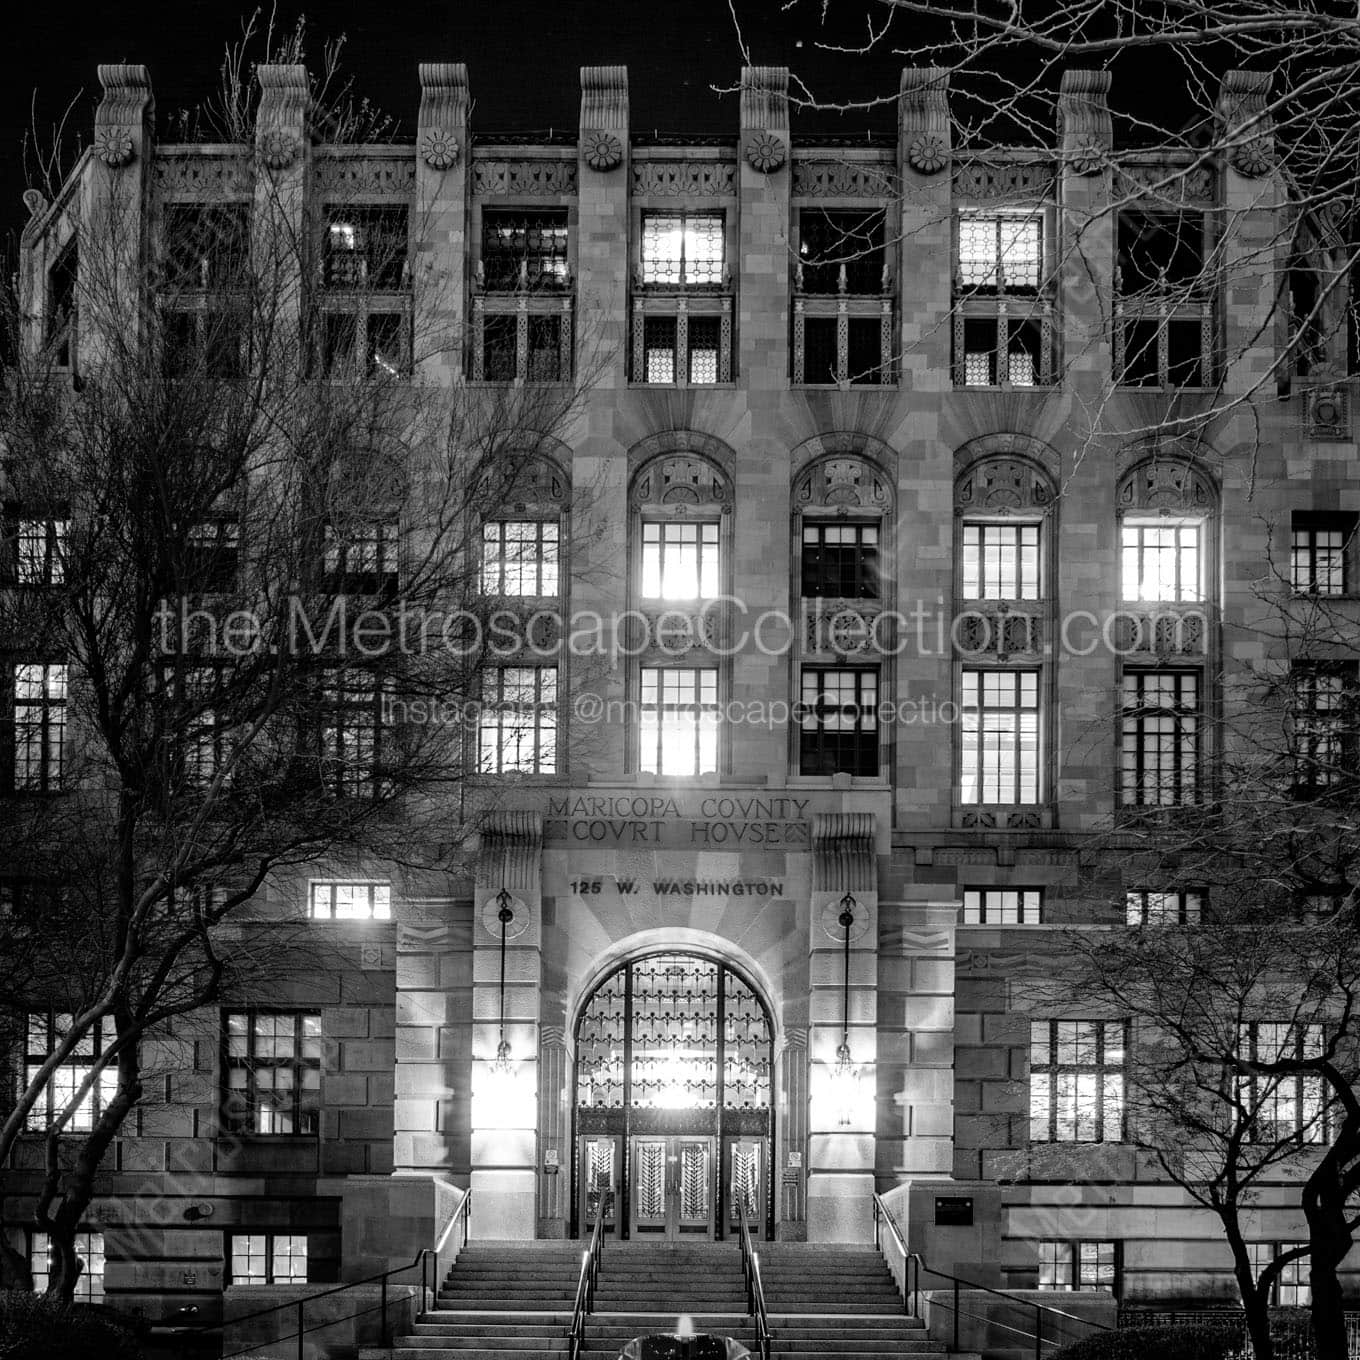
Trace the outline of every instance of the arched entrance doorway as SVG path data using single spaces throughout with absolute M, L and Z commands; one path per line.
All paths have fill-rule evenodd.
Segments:
M 669 951 L 640 955 L 607 974 L 583 1005 L 575 1029 L 573 1232 L 580 1234 L 602 1210 L 609 1230 L 634 1238 L 735 1236 L 742 1199 L 754 1234 L 773 1235 L 773 1202 L 769 1174 L 773 1135 L 773 1030 L 767 1006 L 753 986 L 730 965 L 698 954 Z

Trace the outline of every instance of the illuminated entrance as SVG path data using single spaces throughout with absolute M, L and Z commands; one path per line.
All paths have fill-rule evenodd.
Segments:
M 635 1238 L 707 1238 L 735 1236 L 742 1201 L 754 1234 L 773 1235 L 773 1204 L 768 1174 L 772 1144 L 772 1028 L 766 1007 L 751 985 L 729 966 L 698 955 L 659 952 L 634 959 L 603 979 L 583 1008 L 575 1031 L 575 1087 L 574 1232 L 583 1233 L 602 1212 L 611 1231 Z

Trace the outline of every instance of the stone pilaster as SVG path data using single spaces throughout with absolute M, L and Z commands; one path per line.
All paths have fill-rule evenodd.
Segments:
M 877 1031 L 878 915 L 873 813 L 826 813 L 815 818 L 812 831 L 812 884 L 810 933 L 809 1120 L 807 1194 L 807 1238 L 813 1241 L 869 1241 L 875 1157 Z M 848 1090 L 836 1079 L 841 1043 L 847 1044 L 858 1081 Z M 843 912 L 850 916 L 848 957 Z
M 790 225 L 791 151 L 788 106 L 788 70 L 784 67 L 745 67 L 742 73 L 740 102 L 738 280 L 738 380 L 752 391 L 777 391 L 787 386 L 789 375 L 788 345 L 791 250 Z
M 295 338 L 304 333 L 301 315 L 304 295 L 303 263 L 308 257 L 309 224 L 307 193 L 312 158 L 308 122 L 310 95 L 306 68 L 298 63 L 259 66 L 260 101 L 257 115 L 255 197 L 251 244 L 256 284 L 264 297 L 271 298 L 274 333 L 269 342 L 270 351 L 284 363 Z M 306 356 L 297 355 L 299 366 L 305 367 Z
M 581 98 L 578 155 L 577 301 L 580 314 L 577 330 L 578 372 L 591 375 L 594 388 L 622 390 L 627 384 L 629 245 L 632 234 L 629 229 L 631 166 L 627 67 L 621 66 L 581 67 Z
M 483 832 L 483 850 L 478 867 L 473 926 L 473 1003 L 471 1144 L 472 1232 L 484 1238 L 533 1238 L 536 1234 L 536 1194 L 539 1037 L 542 924 L 542 818 L 535 812 L 503 812 L 491 815 Z M 510 915 L 504 926 L 504 998 L 501 993 L 502 923 L 498 918 L 503 902 Z M 501 1043 L 506 1044 L 509 1072 L 500 1070 Z
M 422 378 L 446 387 L 462 381 L 468 332 L 466 312 L 469 202 L 468 195 L 470 144 L 468 117 L 470 100 L 466 65 L 459 63 L 422 63 L 419 67 L 421 94 L 416 143 L 416 199 L 411 227 L 413 268 L 413 362 Z
M 1113 134 L 1108 100 L 1111 78 L 1109 71 L 1071 70 L 1063 73 L 1058 104 L 1059 169 L 1058 219 L 1054 224 L 1062 308 L 1058 370 L 1067 384 L 1080 394 L 1079 410 L 1097 410 L 1102 387 L 1110 381 L 1112 307 L 1116 224 L 1110 205 Z
M 144 65 L 100 65 L 97 72 L 103 94 L 96 111 L 92 155 L 87 168 L 80 234 L 77 286 L 77 312 L 81 362 L 85 368 L 132 353 L 140 337 L 127 331 L 143 316 L 142 289 L 145 279 L 147 227 L 144 211 L 149 192 L 150 160 L 153 153 L 154 100 L 147 69 Z
M 1278 220 L 1285 196 L 1276 168 L 1275 130 L 1268 110 L 1271 76 L 1266 72 L 1235 70 L 1225 73 L 1218 102 L 1219 133 L 1222 149 L 1222 268 L 1225 281 L 1221 328 L 1225 369 L 1223 376 L 1224 392 L 1232 397 L 1258 392 L 1273 396 L 1275 376 L 1272 370 L 1276 334 L 1271 318 L 1277 301 L 1277 280 L 1285 264 L 1288 242 Z

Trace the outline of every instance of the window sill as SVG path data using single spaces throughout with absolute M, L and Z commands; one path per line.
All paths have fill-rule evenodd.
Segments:
M 959 384 L 955 383 L 952 390 L 956 392 L 1004 393 L 1034 393 L 1044 395 L 1050 394 L 1058 390 L 1060 385 L 1055 383 L 1045 384 Z
M 871 392 L 876 391 L 895 392 L 900 384 L 895 380 L 890 382 L 874 383 L 830 383 L 790 382 L 790 389 L 796 391 L 824 391 L 828 392 L 845 391 L 854 391 Z
M 1220 389 L 1216 386 L 1178 386 L 1171 384 L 1164 386 L 1157 384 L 1135 384 L 1115 383 L 1116 391 L 1122 394 L 1139 393 L 1164 393 L 1171 392 L 1202 395 L 1213 395 Z
M 674 382 L 666 383 L 658 382 L 630 381 L 628 385 L 629 389 L 662 391 L 711 390 L 736 390 L 737 384 L 733 381 L 707 383 L 697 382 Z

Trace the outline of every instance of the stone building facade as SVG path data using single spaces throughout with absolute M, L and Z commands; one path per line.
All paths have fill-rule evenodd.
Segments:
M 955 151 L 943 73 L 904 71 L 894 140 L 807 145 L 790 137 L 787 71 L 747 68 L 732 136 L 697 145 L 651 142 L 631 129 L 624 68 L 582 70 L 579 137 L 532 145 L 475 136 L 465 67 L 425 64 L 413 144 L 334 147 L 308 129 L 301 68 L 264 67 L 257 147 L 157 144 L 145 69 L 105 66 L 95 142 L 54 204 L 34 199 L 21 262 L 36 341 L 51 335 L 81 217 L 106 196 L 133 206 L 149 245 L 171 208 L 226 205 L 261 213 L 263 181 L 362 255 L 363 233 L 394 222 L 409 238 L 409 266 L 369 290 L 359 362 L 429 321 L 467 336 L 459 352 L 414 356 L 415 378 L 438 385 L 554 380 L 588 361 L 597 369 L 575 422 L 525 498 L 489 529 L 488 561 L 517 575 L 511 605 L 635 615 L 647 637 L 624 657 L 533 659 L 557 715 L 512 752 L 484 726 L 495 775 L 473 785 L 480 838 L 461 869 L 439 878 L 381 865 L 326 866 L 272 885 L 248 931 L 315 929 L 289 994 L 254 995 L 159 1042 L 160 1082 L 115 1148 L 88 1226 L 101 1239 L 105 1296 L 159 1315 L 215 1301 L 283 1245 L 311 1281 L 359 1277 L 427 1246 L 447 1183 L 471 1187 L 475 1235 L 521 1239 L 579 1235 L 608 1183 L 617 1227 L 630 1235 L 730 1235 L 743 1192 L 764 1234 L 817 1241 L 869 1240 L 873 1191 L 883 1192 L 930 1261 L 986 1283 L 1113 1283 L 1128 1301 L 1231 1294 L 1229 1259 L 1212 1223 L 1119 1141 L 1117 1097 L 1081 1137 L 1035 1095 L 1037 1076 L 1059 1081 L 1070 1041 L 1020 1002 L 1016 979 L 1047 968 L 1071 923 L 1115 922 L 1123 894 L 1157 890 L 1114 863 L 1094 888 L 1078 857 L 1148 778 L 1120 716 L 1121 685 L 1171 683 L 1176 713 L 1207 731 L 1220 669 L 1253 664 L 1249 588 L 1283 540 L 1267 527 L 1355 520 L 1360 494 L 1345 383 L 1297 380 L 1285 401 L 1273 350 L 1277 279 L 1260 252 L 1277 238 L 1280 189 L 1268 159 L 1113 161 L 1105 75 L 1069 72 L 1054 142 L 1027 150 Z M 1147 320 L 1117 283 L 1140 249 L 1118 239 L 1122 210 L 1186 223 L 1225 260 L 1221 284 L 1185 310 Z M 254 1062 L 266 1037 L 318 1094 L 314 1123 L 279 1134 L 220 1122 L 234 1057 Z M 1157 606 L 1185 621 L 1168 640 L 1125 606 L 1130 544 L 1166 573 L 1166 531 L 1195 583 Z M 1297 1240 L 1303 1227 L 1282 1189 L 1258 1213 L 1261 1242 Z M 1118 1077 L 1118 1037 L 1080 1016 L 1092 1074 Z M 1169 415 L 1217 406 L 1203 438 L 1150 438 Z M 8 1212 L 20 1212 L 35 1167 L 23 1152 L 6 1172 Z M 1239 118 L 1261 89 L 1239 73 L 1225 83 L 1222 117 Z M 678 644 L 659 615 L 723 597 Z M 1141 644 L 1099 645 L 1100 625 L 1119 610 Z

